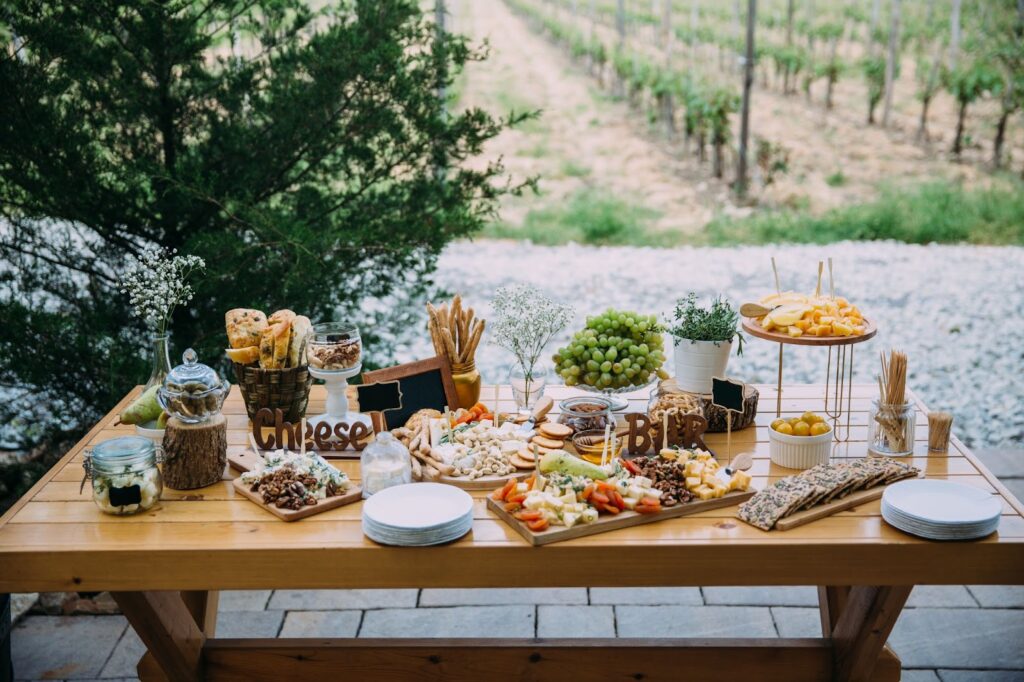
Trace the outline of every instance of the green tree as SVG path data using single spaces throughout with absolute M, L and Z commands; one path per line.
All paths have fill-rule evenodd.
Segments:
M 365 343 L 378 362 L 389 359 L 385 344 L 374 344 L 384 330 L 410 324 L 409 301 L 426 291 L 438 252 L 452 239 L 473 234 L 495 210 L 496 199 L 531 183 L 511 183 L 499 162 L 468 164 L 487 140 L 528 115 L 496 119 L 478 108 L 446 115 L 436 96 L 466 62 L 486 57 L 458 35 L 438 36 L 415 0 L 341 0 L 315 12 L 304 0 L 10 0 L 0 5 L 0 254 L 0 383 L 6 392 L 0 407 L 0 423 L 13 423 L 23 445 L 73 439 L 146 375 L 148 336 L 117 287 L 118 272 L 148 244 L 204 256 L 208 266 L 190 306 L 176 315 L 172 330 L 176 353 L 193 344 L 208 363 L 222 358 L 224 312 L 231 307 L 291 308 L 316 320 L 350 314 L 363 323 Z M 360 312 L 368 301 L 384 302 L 388 311 L 378 316 Z

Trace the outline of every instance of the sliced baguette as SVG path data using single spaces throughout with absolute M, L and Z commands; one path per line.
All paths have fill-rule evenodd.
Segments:
M 288 350 L 287 367 L 298 367 L 307 364 L 306 357 L 306 346 L 309 338 L 312 333 L 312 324 L 308 318 L 300 315 L 292 321 L 290 339 Z

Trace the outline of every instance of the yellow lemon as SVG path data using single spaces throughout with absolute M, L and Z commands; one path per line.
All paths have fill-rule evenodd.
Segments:
M 788 422 L 784 422 L 775 427 L 776 431 L 782 434 L 789 435 L 793 435 L 793 428 Z
M 798 421 L 793 427 L 793 434 L 797 436 L 806 436 L 810 435 L 811 430 L 811 426 L 807 423 L 803 421 Z
M 791 426 L 795 426 L 797 423 L 801 421 L 801 417 L 793 417 L 788 420 L 788 422 Z
M 811 425 L 810 430 L 810 435 L 815 436 L 822 435 L 828 433 L 830 429 L 828 425 L 822 422 L 818 422 Z
M 821 416 L 813 412 L 807 411 L 802 415 L 801 420 L 809 424 L 813 424 L 825 421 Z
M 777 430 L 779 425 L 783 424 L 788 422 L 783 418 L 779 418 L 774 420 L 771 422 L 771 428 Z

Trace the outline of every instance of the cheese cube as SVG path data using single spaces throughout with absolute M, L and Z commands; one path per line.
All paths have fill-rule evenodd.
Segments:
M 751 475 L 744 471 L 736 471 L 732 476 L 729 485 L 729 490 L 734 490 L 743 491 L 747 490 L 751 482 Z
M 720 498 L 724 496 L 727 491 L 727 487 L 724 485 L 716 485 L 712 487 L 713 493 L 715 498 Z
M 642 487 L 634 483 L 635 484 L 629 485 L 625 493 L 622 493 L 625 498 L 640 499 L 644 494 L 645 489 Z
M 627 510 L 633 510 L 637 505 L 639 500 L 637 498 L 629 497 L 624 497 L 623 500 L 624 505 Z
M 685 486 L 687 490 L 692 491 L 701 485 L 702 482 L 700 477 L 689 477 L 689 476 L 685 478 Z
M 705 466 L 703 462 L 691 460 L 686 463 L 684 470 L 686 476 L 700 476 Z
M 580 515 L 575 513 L 563 513 L 562 517 L 562 521 L 564 525 L 568 528 L 572 528 L 577 522 L 580 518 Z
M 693 491 L 696 496 L 701 500 L 708 500 L 714 498 L 714 492 L 711 488 L 706 485 L 701 485 Z
M 598 520 L 599 514 L 598 510 L 592 507 L 588 507 L 585 511 L 581 513 L 580 518 L 580 522 L 585 523 L 592 523 Z
M 650 478 L 642 476 L 637 476 L 632 479 L 634 484 L 643 488 L 649 488 L 653 482 Z

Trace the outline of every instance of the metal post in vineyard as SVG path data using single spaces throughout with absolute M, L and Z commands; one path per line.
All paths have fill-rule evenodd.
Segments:
M 737 195 L 741 197 L 745 196 L 748 184 L 747 161 L 748 154 L 750 101 L 754 70 L 755 48 L 756 0 L 748 0 L 743 88 L 741 111 L 741 124 L 738 157 L 737 176 L 735 184 Z

